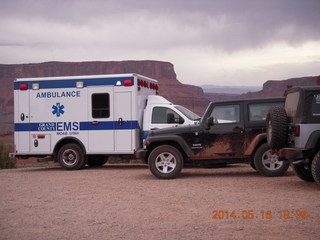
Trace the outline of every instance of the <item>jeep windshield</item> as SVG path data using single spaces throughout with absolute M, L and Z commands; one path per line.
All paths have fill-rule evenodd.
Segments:
M 175 108 L 177 109 L 181 112 L 189 119 L 193 121 L 200 121 L 201 117 L 200 117 L 196 114 L 186 108 L 179 105 L 176 105 Z

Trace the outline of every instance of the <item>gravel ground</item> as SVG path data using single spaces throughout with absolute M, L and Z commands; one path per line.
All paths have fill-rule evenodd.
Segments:
M 319 187 L 314 183 L 307 183 L 301 180 L 290 170 L 285 176 L 276 178 L 263 178 L 247 165 L 239 165 L 222 168 L 209 169 L 203 168 L 184 168 L 179 178 L 172 180 L 159 180 L 153 177 L 145 165 L 122 164 L 124 165 L 107 164 L 100 168 L 89 168 L 78 171 L 67 171 L 55 166 L 32 168 L 24 168 L 0 171 L 0 239 L 113 239 L 271 239 L 320 239 L 320 194 Z

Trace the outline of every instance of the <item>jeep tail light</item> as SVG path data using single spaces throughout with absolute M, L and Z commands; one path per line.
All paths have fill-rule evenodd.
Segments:
M 28 90 L 28 85 L 26 84 L 20 84 L 20 90 L 24 91 L 22 90 Z
M 300 136 L 300 126 L 293 126 L 293 135 L 296 136 Z
M 280 158 L 283 157 L 284 153 L 283 155 L 283 150 L 281 148 L 278 152 L 278 155 Z

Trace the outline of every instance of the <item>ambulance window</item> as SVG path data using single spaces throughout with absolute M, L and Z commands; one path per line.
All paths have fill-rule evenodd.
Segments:
M 96 94 L 92 94 L 92 117 L 95 118 L 106 118 L 110 117 L 110 109 L 109 94 L 107 93 L 98 93 Z
M 182 124 L 184 120 L 183 119 L 182 117 L 172 110 L 168 108 L 164 107 L 154 107 L 152 113 L 152 123 L 155 124 L 174 124 L 179 123 L 177 124 Z

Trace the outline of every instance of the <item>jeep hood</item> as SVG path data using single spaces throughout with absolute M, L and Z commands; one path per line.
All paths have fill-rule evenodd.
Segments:
M 170 134 L 170 135 L 174 134 L 178 134 L 194 132 L 200 131 L 201 127 L 198 125 L 188 125 L 190 126 L 185 126 L 171 127 L 160 129 L 150 131 L 148 136 L 150 137 L 153 136 L 165 135 Z

